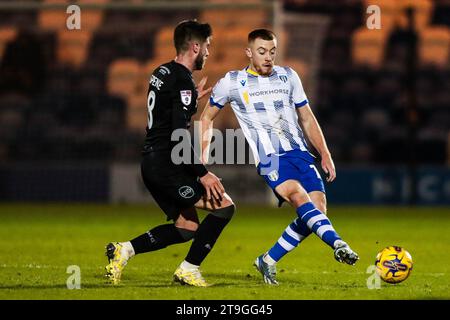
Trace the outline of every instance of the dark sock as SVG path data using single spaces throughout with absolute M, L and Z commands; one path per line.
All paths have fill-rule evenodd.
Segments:
M 185 260 L 190 263 L 199 266 L 209 253 L 214 245 L 220 234 L 230 220 L 225 218 L 218 217 L 212 214 L 208 214 L 202 222 L 196 232 L 193 242 L 187 255 Z
M 130 241 L 133 247 L 136 255 L 137 254 L 158 250 L 164 248 L 170 245 L 185 242 L 189 240 L 184 238 L 174 224 L 167 224 L 158 226 L 143 234 L 137 237 Z

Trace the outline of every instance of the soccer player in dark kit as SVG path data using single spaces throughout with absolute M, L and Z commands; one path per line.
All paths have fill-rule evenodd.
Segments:
M 137 254 L 158 250 L 174 244 L 187 242 L 194 239 L 185 259 L 176 270 L 173 276 L 175 281 L 193 286 L 204 287 L 209 285 L 201 275 L 199 267 L 211 250 L 222 231 L 231 219 L 235 210 L 234 201 L 226 194 L 220 179 L 206 169 L 198 157 L 198 161 L 193 161 L 196 156 L 193 150 L 190 163 L 175 165 L 171 155 L 174 142 L 170 140 L 174 130 L 189 128 L 191 117 L 197 112 L 197 101 L 211 92 L 211 88 L 205 89 L 206 77 L 196 86 L 192 77 L 192 72 L 202 69 L 209 54 L 209 48 L 212 32 L 210 24 L 202 24 L 196 21 L 182 21 L 174 30 L 174 43 L 177 54 L 175 60 L 162 65 L 153 72 L 150 79 L 147 104 L 148 110 L 148 122 L 141 166 L 142 178 L 147 188 L 162 210 L 173 223 L 160 225 L 127 242 L 111 242 L 106 247 L 106 254 L 110 263 L 106 266 L 106 275 L 114 285 L 119 283 L 124 268 L 130 258 Z M 196 208 L 210 211 L 200 224 Z

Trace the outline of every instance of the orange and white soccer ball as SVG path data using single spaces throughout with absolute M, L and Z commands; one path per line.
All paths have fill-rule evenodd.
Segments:
M 377 272 L 382 280 L 388 283 L 396 284 L 406 280 L 409 276 L 413 268 L 413 262 L 410 253 L 403 248 L 398 246 L 390 246 L 385 248 L 377 254 L 376 260 L 375 264 Z

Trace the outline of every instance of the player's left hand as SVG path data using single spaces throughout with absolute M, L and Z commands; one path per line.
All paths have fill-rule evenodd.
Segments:
M 335 166 L 330 154 L 328 154 L 322 156 L 321 164 L 322 168 L 327 175 L 326 181 L 329 182 L 333 182 L 336 177 L 336 173 Z
M 221 182 L 221 179 L 219 178 L 211 172 L 208 172 L 207 174 L 199 179 L 206 191 L 206 199 L 209 201 L 216 201 L 219 203 L 222 201 L 225 190 Z
M 206 88 L 208 89 L 203 89 L 207 81 L 207 76 L 204 77 L 203 77 L 197 86 L 196 89 L 198 93 L 198 97 L 197 100 L 199 100 L 203 98 L 206 95 L 212 92 L 212 87 Z

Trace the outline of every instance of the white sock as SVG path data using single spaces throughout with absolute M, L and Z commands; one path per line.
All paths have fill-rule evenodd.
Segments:
M 127 241 L 129 242 L 123 242 L 121 243 L 123 247 L 123 248 L 128 256 L 128 258 L 130 258 L 134 256 L 135 254 L 134 248 L 133 247 L 131 243 L 131 242 Z
M 276 261 L 272 259 L 268 253 L 266 253 L 263 257 L 263 261 L 270 265 L 275 265 L 276 263 Z
M 200 267 L 199 266 L 192 264 L 186 261 L 183 261 L 180 266 L 182 269 L 187 270 L 196 270 Z
M 345 241 L 341 240 L 336 240 L 333 244 L 333 246 L 335 249 L 339 246 L 346 245 L 347 247 L 347 243 Z

